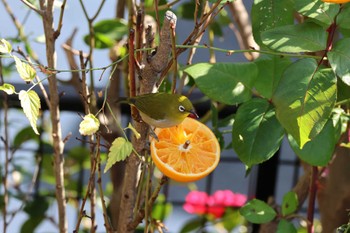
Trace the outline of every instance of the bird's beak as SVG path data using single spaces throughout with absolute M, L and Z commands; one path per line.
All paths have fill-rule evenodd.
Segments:
M 198 119 L 199 117 L 195 111 L 196 110 L 191 110 L 189 115 L 188 116 L 195 119 Z

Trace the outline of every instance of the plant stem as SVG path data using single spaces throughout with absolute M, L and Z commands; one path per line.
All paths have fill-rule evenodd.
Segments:
M 234 53 L 250 53 L 254 52 L 264 54 L 279 56 L 291 57 L 304 58 L 311 58 L 320 59 L 321 57 L 319 56 L 306 54 L 292 53 L 285 53 L 270 51 L 266 50 L 262 50 L 246 49 L 240 50 L 224 49 L 216 47 L 212 47 L 207 45 L 176 45 L 177 48 L 187 49 L 188 48 L 196 48 L 207 49 L 209 48 L 216 51 L 223 52 L 229 55 L 233 54 Z
M 176 40 L 175 25 L 173 24 L 170 25 L 171 29 L 171 33 L 172 49 L 173 68 L 173 77 L 172 81 L 171 92 L 174 93 L 176 92 L 177 70 L 178 62 L 177 64 L 176 47 Z
M 9 172 L 10 154 L 9 155 L 8 128 L 8 98 L 7 94 L 3 92 L 3 102 L 2 100 L 3 106 L 3 114 L 4 114 L 3 118 L 4 122 L 3 121 L 4 133 L 4 138 L 1 137 L 2 140 L 4 144 L 5 155 L 4 174 L 1 178 L 3 185 L 4 190 L 3 197 L 3 205 L 2 209 L 3 221 L 3 233 L 6 233 L 8 224 L 7 220 L 7 216 L 8 212 L 7 211 L 9 194 L 8 189 L 8 184 L 7 184 Z M 2 72 L 2 63 L 0 59 L 0 84 L 3 85 L 4 83 Z
M 100 139 L 101 139 L 99 135 L 97 135 L 96 139 L 97 143 L 96 150 L 97 164 L 98 174 L 98 178 L 97 182 L 100 196 L 102 205 L 103 215 L 104 220 L 105 224 L 106 232 L 108 233 L 112 233 L 113 231 L 113 229 L 109 220 L 107 209 L 105 202 L 102 184 L 101 166 L 101 162 L 100 143 Z
M 318 171 L 318 170 L 317 166 L 313 166 L 312 168 L 310 184 L 310 189 L 308 202 L 307 217 L 308 222 L 307 225 L 307 231 L 308 233 L 312 233 L 313 226 L 313 222 L 315 206 L 315 202 L 317 190 Z

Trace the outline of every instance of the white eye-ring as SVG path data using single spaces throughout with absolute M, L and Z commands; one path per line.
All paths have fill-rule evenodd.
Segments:
M 179 109 L 180 112 L 184 112 L 186 110 L 184 106 L 180 105 L 178 109 Z

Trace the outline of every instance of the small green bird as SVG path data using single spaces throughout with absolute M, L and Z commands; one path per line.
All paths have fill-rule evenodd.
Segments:
M 134 106 L 139 110 L 142 120 L 148 124 L 157 128 L 168 128 L 179 124 L 187 117 L 198 118 L 194 108 L 190 100 L 185 96 L 178 94 L 172 94 L 161 92 L 163 93 L 153 93 L 141 95 L 129 98 L 125 98 L 127 103 Z

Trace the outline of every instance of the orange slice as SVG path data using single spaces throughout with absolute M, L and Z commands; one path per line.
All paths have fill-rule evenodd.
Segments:
M 179 182 L 191 182 L 203 178 L 213 171 L 218 165 L 220 157 L 220 145 L 214 133 L 204 124 L 192 118 L 185 118 L 185 120 L 179 125 L 169 128 L 157 128 L 155 131 L 159 141 L 153 138 L 151 140 L 151 152 L 152 158 L 156 166 L 163 174 L 172 179 Z

